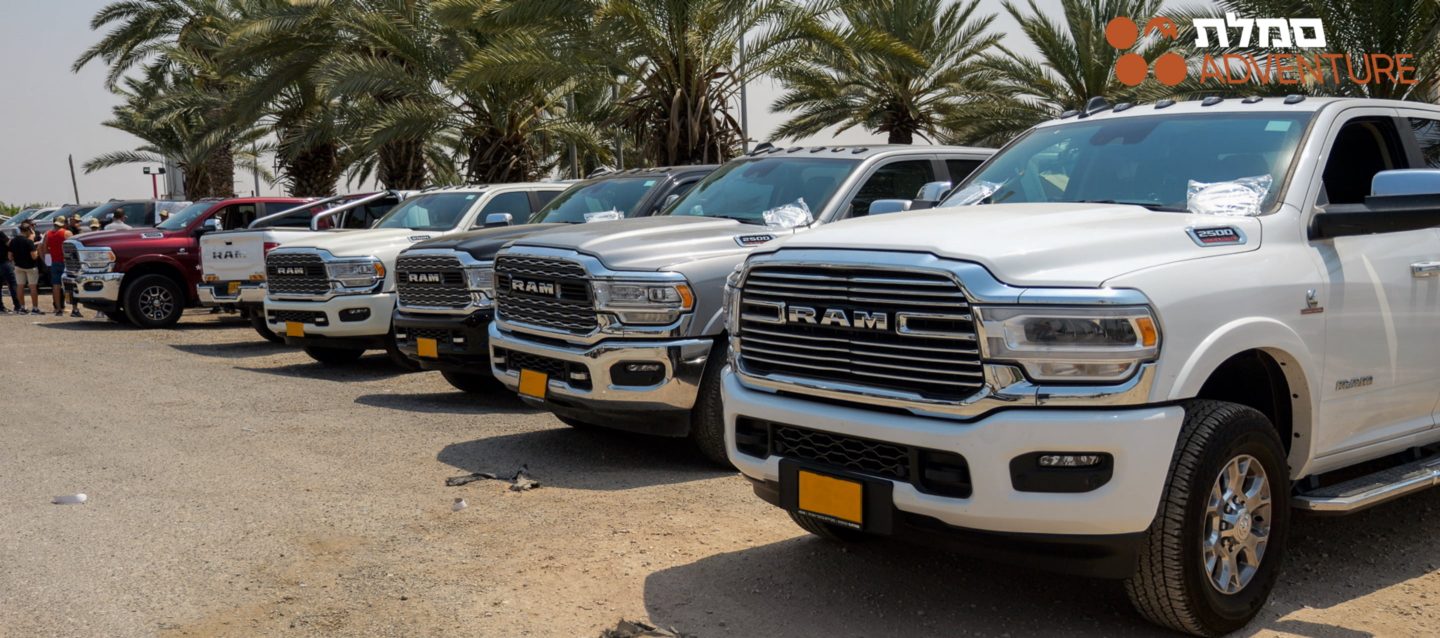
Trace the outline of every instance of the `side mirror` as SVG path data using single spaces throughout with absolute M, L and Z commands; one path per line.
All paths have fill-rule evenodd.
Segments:
M 868 215 L 872 216 L 877 215 L 889 214 L 911 210 L 914 203 L 912 200 L 897 199 L 881 199 L 872 201 L 868 209 Z
M 1372 178 L 1372 197 L 1384 197 L 1426 195 L 1440 196 L 1440 169 L 1406 169 L 1381 171 Z
M 212 218 L 204 221 L 197 230 L 196 234 L 199 235 L 220 230 L 220 222 L 216 219 Z
M 924 184 L 919 190 L 915 198 L 916 200 L 928 202 L 938 202 L 952 189 L 952 182 L 946 181 L 938 181 Z
M 672 193 L 666 197 L 660 207 L 660 210 L 663 210 L 669 207 L 673 203 L 679 199 L 679 195 Z
M 484 227 L 488 228 L 514 225 L 513 215 L 509 213 L 492 213 L 485 216 L 484 223 Z

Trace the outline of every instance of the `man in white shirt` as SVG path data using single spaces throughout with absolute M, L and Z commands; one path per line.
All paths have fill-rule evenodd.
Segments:
M 125 223 L 126 217 L 125 211 L 123 209 L 119 209 L 114 212 L 111 223 L 106 228 L 106 230 L 129 230 L 133 228 Z

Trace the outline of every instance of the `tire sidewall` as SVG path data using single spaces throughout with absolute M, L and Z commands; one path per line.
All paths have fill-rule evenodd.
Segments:
M 1288 466 L 1272 426 L 1262 418 L 1246 415 L 1230 421 L 1213 439 L 1219 445 L 1212 445 L 1202 453 L 1185 512 L 1183 543 L 1185 555 L 1183 568 L 1186 587 L 1206 602 L 1195 610 L 1206 627 L 1237 629 L 1256 615 L 1265 603 L 1277 580 L 1285 553 L 1290 518 Z M 1271 536 L 1259 569 L 1248 585 L 1237 594 L 1227 595 L 1215 590 L 1203 568 L 1203 524 L 1208 496 L 1216 478 L 1230 460 L 1246 453 L 1261 462 L 1269 482 L 1272 496 Z
M 168 327 L 177 323 L 185 310 L 185 301 L 181 287 L 164 275 L 151 274 L 143 276 L 125 288 L 124 299 L 124 306 L 126 314 L 132 324 L 138 327 L 147 329 Z M 167 291 L 173 299 L 174 309 L 170 314 L 158 320 L 147 317 L 142 311 L 141 297 L 147 290 L 161 288 Z
M 269 328 L 268 324 L 263 314 L 252 313 L 249 317 L 250 322 L 255 331 L 263 338 L 267 341 L 273 343 L 283 343 L 285 339 Z

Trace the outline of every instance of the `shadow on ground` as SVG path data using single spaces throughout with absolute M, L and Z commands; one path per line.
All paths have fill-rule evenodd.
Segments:
M 258 338 L 252 341 L 215 344 L 170 344 L 171 348 L 190 354 L 210 357 L 235 359 L 259 357 L 297 351 L 298 349 L 266 341 Z
M 328 366 L 315 362 L 309 362 L 270 367 L 252 367 L 236 366 L 240 370 L 286 377 L 298 377 L 343 382 L 365 381 L 391 378 L 409 373 L 394 365 L 383 352 L 378 352 L 346 365 Z
M 645 582 L 645 601 L 651 620 L 697 635 L 842 636 L 904 635 L 1113 636 L 1175 635 L 1149 625 L 1131 609 L 1121 583 L 1052 574 L 882 540 L 844 546 L 805 536 L 760 547 L 717 555 L 650 575 Z M 1281 634 L 1320 638 L 1356 638 L 1373 634 L 1343 626 L 1323 624 L 1285 616 L 1306 608 L 1332 608 L 1440 569 L 1440 537 L 1432 532 L 1440 522 L 1440 490 L 1343 518 L 1297 517 L 1291 533 L 1290 555 L 1270 603 L 1249 627 L 1234 635 Z
M 545 411 L 526 406 L 514 393 L 502 391 L 486 394 L 469 394 L 458 391 L 448 392 L 415 394 L 391 393 L 361 395 L 355 399 L 355 403 L 411 413 L 475 415 L 494 414 L 539 414 Z
M 544 485 L 585 490 L 612 491 L 706 479 L 733 474 L 733 470 L 721 470 L 705 462 L 687 439 L 654 437 L 601 429 L 581 430 L 556 423 L 556 428 L 486 438 L 448 445 L 437 455 L 437 459 L 466 473 L 475 472 L 506 473 L 523 464 L 528 464 L 531 474 Z M 483 431 L 484 421 L 477 421 L 477 431 Z
M 43 328 L 79 331 L 142 330 L 129 323 L 114 322 L 104 318 L 90 318 L 88 313 L 84 319 L 54 317 L 53 315 L 37 315 L 33 318 L 40 319 L 44 318 L 55 320 L 37 324 Z M 169 328 L 155 330 L 191 331 L 200 330 L 214 330 L 244 328 L 249 328 L 248 322 L 236 319 L 208 320 L 207 316 L 196 315 L 183 317 L 180 322 Z

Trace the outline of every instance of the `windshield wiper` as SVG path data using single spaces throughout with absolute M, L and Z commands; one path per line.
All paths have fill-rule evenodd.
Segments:
M 747 224 L 764 225 L 764 221 L 736 215 L 713 214 L 707 213 L 702 216 L 713 218 L 729 219 L 741 222 Z
M 1161 212 L 1189 212 L 1188 210 L 1180 208 L 1166 206 L 1157 202 L 1135 201 L 1126 201 L 1110 199 L 1086 199 L 1084 200 L 1076 200 L 1071 203 L 1107 204 L 1140 206 L 1149 210 Z

